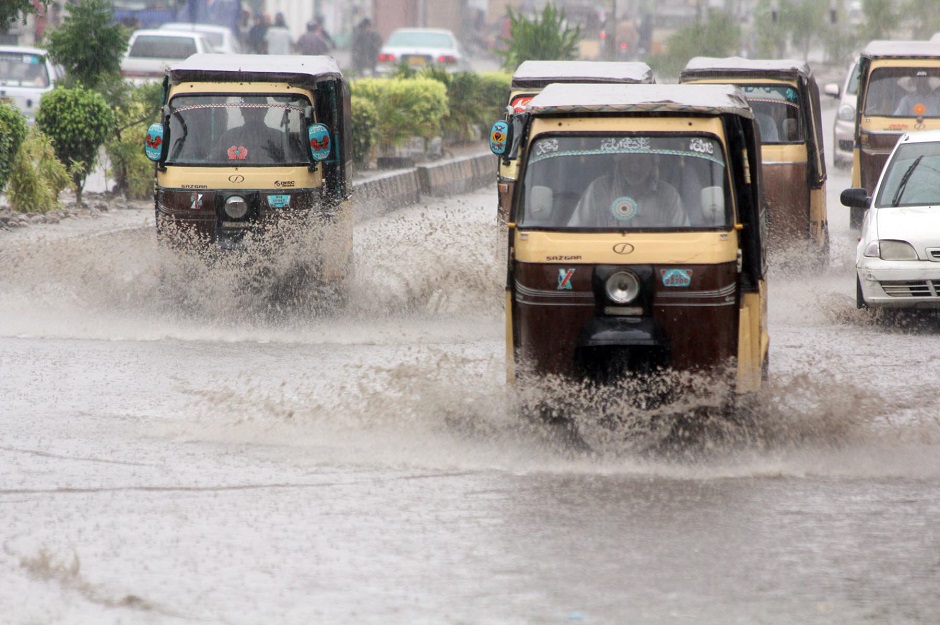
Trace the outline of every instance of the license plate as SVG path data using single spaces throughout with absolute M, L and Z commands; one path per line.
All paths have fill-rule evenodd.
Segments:
M 425 65 L 427 61 L 425 56 L 417 56 L 413 55 L 411 56 L 406 56 L 405 61 L 410 65 L 421 66 Z

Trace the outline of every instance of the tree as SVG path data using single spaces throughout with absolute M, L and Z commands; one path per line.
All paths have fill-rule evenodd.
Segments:
M 524 60 L 570 60 L 576 58 L 581 35 L 579 26 L 573 29 L 567 26 L 564 11 L 559 11 L 553 4 L 547 3 L 540 16 L 528 20 L 522 13 L 513 11 L 512 7 L 506 7 L 510 23 L 510 38 L 502 40 L 507 46 L 507 50 L 498 52 L 503 59 L 503 68 L 513 72 Z
M 864 0 L 862 5 L 865 18 L 859 29 L 860 39 L 865 42 L 876 39 L 883 39 L 890 38 L 891 34 L 896 31 L 900 23 L 900 17 L 891 0 Z
M 712 56 L 723 57 L 735 54 L 740 46 L 740 30 L 734 19 L 725 11 L 712 11 L 705 23 L 697 23 L 676 32 L 666 41 L 666 52 L 649 57 L 649 64 L 660 74 L 666 76 L 677 76 L 689 59 L 695 56 Z
M 82 0 L 77 4 L 70 6 L 69 13 L 60 27 L 49 33 L 46 47 L 52 60 L 66 69 L 68 86 L 80 84 L 89 89 L 99 89 L 108 83 L 120 80 L 120 67 L 121 59 L 128 46 L 129 34 L 126 28 L 118 24 L 112 24 L 113 10 L 108 0 Z
M 38 7 L 34 4 L 32 0 L 3 0 L 0 3 L 0 28 L 7 26 L 21 16 L 24 21 L 27 15 L 40 13 Z M 54 0 L 38 0 L 39 4 L 46 10 L 52 4 Z
M 828 5 L 817 0 L 793 0 L 782 5 L 780 19 L 783 30 L 789 34 L 792 45 L 800 51 L 803 61 L 808 59 L 810 48 L 817 40 L 821 40 L 830 31 L 830 23 L 828 17 Z
M 906 4 L 902 9 L 902 14 L 909 16 L 917 16 L 910 21 L 913 28 L 913 37 L 916 39 L 928 39 L 935 33 L 940 31 L 940 15 L 936 10 L 936 0 L 908 0 Z

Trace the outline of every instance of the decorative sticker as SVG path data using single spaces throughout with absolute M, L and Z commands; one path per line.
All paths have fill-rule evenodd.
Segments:
M 569 269 L 559 268 L 558 273 L 558 281 L 557 290 L 572 290 L 571 280 L 574 274 L 576 269 L 574 268 Z
M 533 98 L 535 96 L 519 96 L 512 101 L 513 114 L 520 114 L 525 112 L 525 108 Z
M 163 139 L 164 130 L 162 124 L 152 124 L 148 129 L 145 139 L 145 153 L 148 159 L 152 161 L 158 161 L 162 155 Z
M 687 287 L 691 285 L 692 270 L 688 269 L 661 269 L 660 273 L 663 286 L 668 287 Z
M 507 122 L 503 121 L 498 121 L 492 126 L 490 140 L 490 150 L 496 154 L 503 154 L 506 150 L 506 139 L 507 141 L 509 127 Z
M 314 160 L 320 162 L 325 160 L 329 157 L 331 149 L 331 140 L 329 130 L 325 125 L 320 123 L 311 125 L 308 129 L 308 135 L 311 154 Z
M 290 195 L 286 194 L 280 194 L 276 195 L 267 195 L 268 205 L 273 208 L 280 209 L 289 207 L 290 203 Z
M 227 149 L 227 155 L 229 160 L 247 160 L 248 150 L 243 146 L 234 146 L 234 145 Z
M 622 221 L 628 221 L 634 218 L 638 211 L 638 204 L 633 198 L 626 196 L 615 198 L 611 205 L 611 212 L 615 219 Z
M 202 209 L 203 205 L 203 193 L 191 193 L 191 201 L 190 210 L 198 210 Z

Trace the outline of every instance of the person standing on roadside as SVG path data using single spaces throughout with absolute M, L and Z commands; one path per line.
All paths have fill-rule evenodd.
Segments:
M 354 30 L 353 39 L 353 63 L 357 75 L 374 74 L 378 55 L 381 49 L 382 43 L 381 35 L 372 28 L 372 21 L 368 18 L 363 18 Z
M 286 55 L 291 54 L 294 43 L 289 30 L 286 26 L 285 18 L 283 13 L 280 12 L 276 14 L 274 24 L 268 29 L 264 36 L 264 40 L 266 44 L 267 54 L 278 55 Z
M 270 17 L 266 14 L 256 13 L 254 17 L 254 23 L 247 33 L 246 40 L 248 48 L 255 54 L 266 54 L 266 49 L 265 36 L 270 23 Z
M 300 54 L 305 55 L 327 55 L 330 50 L 329 44 L 323 36 L 321 25 L 313 20 L 306 25 L 307 31 L 297 40 L 297 47 Z

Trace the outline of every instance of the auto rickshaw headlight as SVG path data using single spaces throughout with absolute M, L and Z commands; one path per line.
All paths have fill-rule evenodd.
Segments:
M 225 213 L 229 218 L 237 220 L 242 219 L 247 215 L 249 209 L 247 201 L 243 197 L 237 196 L 232 196 L 227 199 L 224 206 Z
M 879 242 L 880 252 L 880 257 L 882 260 L 895 261 L 901 261 L 918 260 L 917 253 L 911 244 L 905 241 L 895 240 L 882 240 Z
M 623 305 L 632 302 L 639 295 L 640 289 L 640 284 L 638 278 L 634 273 L 627 271 L 617 271 L 608 277 L 605 284 L 605 292 L 612 302 Z

